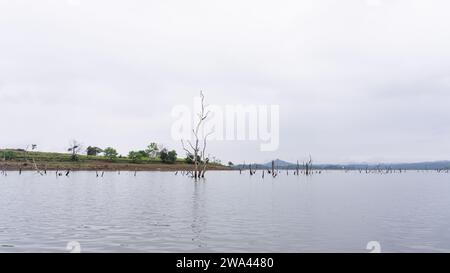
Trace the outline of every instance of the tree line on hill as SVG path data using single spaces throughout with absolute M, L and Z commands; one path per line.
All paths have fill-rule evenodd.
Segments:
M 127 158 L 129 159 L 134 163 L 139 163 L 154 159 L 160 159 L 163 163 L 167 163 L 171 164 L 176 162 L 177 158 L 177 152 L 174 150 L 170 150 L 153 142 L 144 149 L 145 150 L 129 151 Z M 89 156 L 97 156 L 101 155 L 111 161 L 113 161 L 119 158 L 123 158 L 117 151 L 117 150 L 111 147 L 108 147 L 104 149 L 94 146 L 88 146 L 85 153 Z M 77 161 L 77 156 L 76 147 L 81 145 L 74 145 L 67 150 L 72 152 L 72 159 Z
M 112 162 L 116 161 L 118 159 L 128 159 L 135 163 L 141 163 L 153 160 L 159 160 L 164 163 L 172 164 L 177 161 L 177 152 L 174 150 L 170 150 L 153 142 L 144 150 L 130 151 L 126 157 L 120 155 L 114 147 L 107 147 L 103 149 L 95 146 L 88 146 L 84 151 L 83 145 L 74 139 L 66 150 L 70 153 L 70 161 L 79 161 L 81 156 L 84 152 L 89 157 L 96 157 L 100 156 Z M 12 149 L 0 150 L 0 160 L 7 161 L 11 161 L 21 157 L 18 153 L 24 153 L 26 158 L 33 157 L 28 152 L 36 152 L 37 145 L 33 144 L 30 150 L 28 146 L 26 149 Z M 50 161 L 51 157 L 49 157 Z
M 112 147 L 101 148 L 96 146 L 88 146 L 85 150 L 81 143 L 73 139 L 66 150 L 70 153 L 70 160 L 75 162 L 80 160 L 80 156 L 84 154 L 84 155 L 93 159 L 96 157 L 101 157 L 112 162 L 118 161 L 120 159 L 127 159 L 134 163 L 142 163 L 154 161 L 161 161 L 162 163 L 173 164 L 178 160 L 178 156 L 176 150 L 170 150 L 167 148 L 154 142 L 150 143 L 144 150 L 134 150 L 129 152 L 127 156 L 120 155 L 116 149 Z M 22 157 L 17 153 L 24 153 L 24 156 L 29 159 L 33 157 L 29 152 L 37 152 L 37 145 L 33 144 L 25 149 L 10 149 L 0 150 L 0 161 L 12 161 Z M 202 158 L 197 154 L 197 160 L 195 160 L 195 156 L 191 153 L 187 153 L 184 162 L 188 164 L 193 164 L 197 161 L 198 164 L 210 163 L 217 164 L 221 164 L 221 161 L 212 156 L 212 161 L 208 157 Z M 51 153 L 49 153 L 48 159 L 51 160 Z

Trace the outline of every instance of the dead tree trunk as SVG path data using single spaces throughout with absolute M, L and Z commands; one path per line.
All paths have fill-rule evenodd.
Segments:
M 194 163 L 193 178 L 196 180 L 204 177 L 207 169 L 207 165 L 210 159 L 206 155 L 206 150 L 207 138 L 212 132 L 205 135 L 203 139 L 203 144 L 200 143 L 200 130 L 202 127 L 203 123 L 208 117 L 210 112 L 206 111 L 206 107 L 204 101 L 204 96 L 202 92 L 200 92 L 201 104 L 201 112 L 197 114 L 199 119 L 195 127 L 192 131 L 194 137 L 194 141 L 192 142 L 189 140 L 186 141 L 187 145 L 181 139 L 183 149 L 185 150 L 188 156 L 193 156 L 193 165 Z

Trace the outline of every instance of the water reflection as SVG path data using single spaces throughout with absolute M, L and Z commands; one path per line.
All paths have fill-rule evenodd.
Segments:
M 193 234 L 192 240 L 196 245 L 199 249 L 206 248 L 203 231 L 206 229 L 207 221 L 207 215 L 204 211 L 206 206 L 206 200 L 204 197 L 204 186 L 205 180 L 200 180 L 196 182 L 193 180 L 192 211 L 192 222 L 191 226 Z
M 94 174 L 87 172 L 72 173 L 70 177 L 38 176 L 32 173 L 16 174 L 12 172 L 0 179 L 0 252 L 65 252 L 68 241 L 79 241 L 84 252 L 187 252 L 191 251 L 238 252 L 347 252 L 351 251 L 366 252 L 367 242 L 380 241 L 383 250 L 388 252 L 445 251 L 450 250 L 450 211 L 450 185 L 447 174 L 412 173 L 389 175 L 372 175 L 338 172 L 327 172 L 313 177 L 280 176 L 275 179 L 264 179 L 260 177 L 241 175 L 237 172 L 212 172 L 208 174 L 208 180 L 195 182 L 188 178 L 167 173 L 141 173 L 136 177 L 131 173 L 106 173 L 101 181 Z

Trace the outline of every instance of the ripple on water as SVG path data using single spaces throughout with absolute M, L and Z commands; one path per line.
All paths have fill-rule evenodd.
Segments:
M 111 174 L 100 185 L 90 172 L 78 172 L 63 181 L 52 176 L 38 177 L 29 173 L 24 173 L 20 176 L 12 174 L 0 184 L 0 213 L 2 220 L 0 231 L 0 248 L 5 251 L 65 252 L 66 242 L 74 240 L 80 242 L 83 252 L 247 252 L 358 251 L 365 252 L 368 240 L 379 240 L 386 251 L 411 252 L 421 251 L 442 252 L 450 251 L 450 237 L 445 234 L 450 228 L 450 186 L 447 176 L 436 176 L 425 173 L 413 173 L 377 176 L 361 174 L 328 172 L 308 178 L 292 176 L 281 176 L 274 180 L 248 176 L 233 172 L 210 172 L 207 181 L 196 183 L 186 177 L 175 176 L 171 173 L 141 173 L 138 177 L 124 175 L 118 176 Z

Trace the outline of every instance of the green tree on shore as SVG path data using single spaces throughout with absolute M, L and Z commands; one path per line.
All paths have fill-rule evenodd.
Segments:
M 177 154 L 175 150 L 169 151 L 165 148 L 160 151 L 160 158 L 163 163 L 168 163 L 172 164 L 176 162 L 177 158 Z
M 16 154 L 12 151 L 1 151 L 0 154 L 0 159 L 6 161 L 12 160 L 16 158 Z
M 101 148 L 93 146 L 88 146 L 86 150 L 88 156 L 96 156 L 104 151 Z
M 194 156 L 192 153 L 188 153 L 186 156 L 185 161 L 188 164 L 193 164 L 195 163 Z M 197 162 L 201 162 L 201 158 L 198 154 L 197 158 Z
M 116 159 L 117 159 L 118 155 L 117 149 L 116 151 L 115 149 L 111 147 L 107 147 L 103 152 L 105 157 L 110 160 L 112 161 Z
M 139 163 L 145 160 L 148 156 L 146 152 L 144 151 L 130 151 L 128 155 L 128 158 L 134 163 Z

